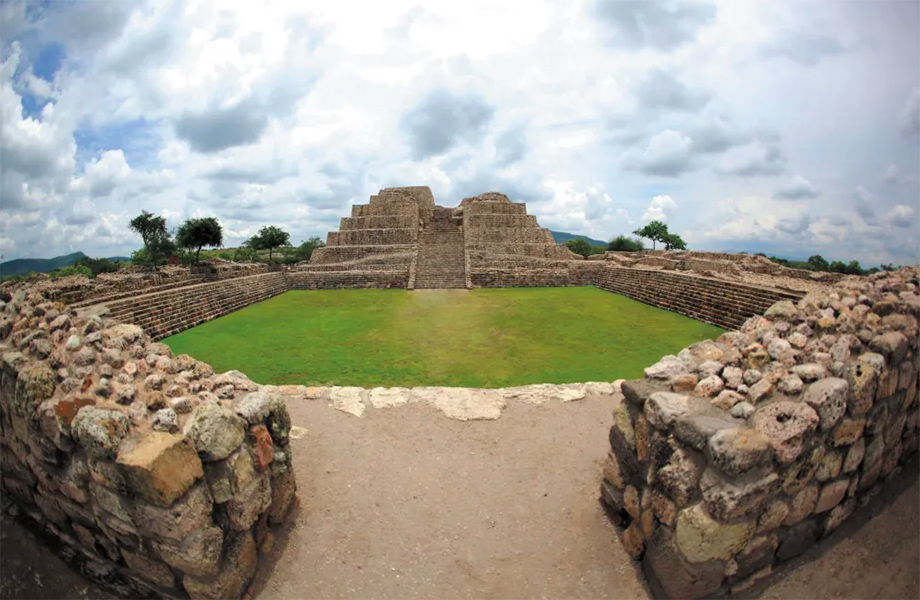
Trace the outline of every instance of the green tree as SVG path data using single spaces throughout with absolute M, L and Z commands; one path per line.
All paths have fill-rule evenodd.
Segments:
M 571 251 L 586 258 L 592 254 L 592 251 L 590 243 L 583 239 L 579 238 L 574 238 L 567 241 L 565 244 Z
M 62 277 L 77 275 L 82 275 L 88 278 L 92 278 L 93 276 L 92 270 L 86 265 L 79 264 L 75 264 L 50 272 L 49 277 L 53 280 Z
M 620 235 L 610 241 L 607 247 L 607 251 L 625 251 L 627 252 L 640 251 L 644 250 L 644 246 L 641 240 L 628 237 L 624 235 Z
M 295 250 L 294 256 L 297 262 L 310 260 L 315 249 L 326 246 L 324 242 L 321 238 L 314 236 L 302 242 L 300 246 Z
M 813 255 L 808 258 L 807 262 L 809 266 L 812 270 L 819 271 L 829 271 L 830 265 L 827 260 L 820 255 Z
M 660 239 L 665 245 L 665 250 L 686 250 L 687 248 L 685 241 L 677 234 L 667 233 Z
M 247 241 L 247 245 L 254 250 L 269 250 L 269 261 L 272 261 L 273 252 L 275 248 L 286 246 L 290 246 L 290 237 L 288 233 L 275 226 L 263 226 L 258 233 Z
M 846 267 L 845 272 L 852 275 L 859 275 L 863 273 L 863 271 L 860 264 L 858 260 L 853 260 L 848 263 Z
M 121 263 L 105 258 L 98 258 L 82 257 L 74 263 L 77 266 L 85 266 L 90 269 L 93 277 L 101 273 L 114 272 L 119 270 Z
M 212 217 L 188 219 L 179 227 L 176 237 L 176 243 L 181 247 L 195 252 L 195 262 L 199 263 L 200 252 L 203 247 L 219 247 L 223 245 L 222 228 L 216 218 Z
M 129 222 L 129 227 L 140 235 L 144 243 L 144 252 L 141 256 L 138 252 L 132 253 L 132 262 L 135 262 L 135 255 L 144 262 L 139 263 L 152 267 L 166 260 L 175 250 L 175 245 L 167 232 L 165 218 L 161 216 L 156 216 L 146 211 L 143 212 Z
M 829 266 L 829 271 L 837 273 L 845 273 L 847 265 L 841 261 L 832 261 Z
M 633 234 L 652 241 L 654 251 L 656 242 L 664 241 L 665 236 L 669 234 L 668 228 L 666 224 L 658 220 L 654 220 L 643 227 L 634 231 Z

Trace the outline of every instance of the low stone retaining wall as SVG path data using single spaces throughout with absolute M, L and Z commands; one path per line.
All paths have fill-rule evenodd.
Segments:
M 188 286 L 115 301 L 106 304 L 112 317 L 122 322 L 139 325 L 155 340 L 162 339 L 249 305 L 279 295 L 290 288 L 285 272 L 277 272 L 230 279 Z
M 918 398 L 920 346 L 918 335 L 920 269 L 903 269 L 888 276 L 872 278 L 832 292 L 812 292 L 798 302 L 781 301 L 714 342 L 700 342 L 645 369 L 646 379 L 622 383 L 623 399 L 615 411 L 609 438 L 611 450 L 604 467 L 601 496 L 623 528 L 623 546 L 639 561 L 656 591 L 671 598 L 697 598 L 744 590 L 770 575 L 775 566 L 799 555 L 846 520 L 875 494 L 881 481 L 898 473 L 900 464 L 917 451 L 920 440 Z
M 599 288 L 616 293 L 705 322 L 727 329 L 735 329 L 741 326 L 748 317 L 760 314 L 777 300 L 802 298 L 799 294 L 677 273 L 625 268 L 605 265 L 597 277 L 596 284 Z M 588 261 L 591 266 L 599 263 Z
M 4 495 L 14 500 L 25 513 L 100 579 L 129 581 L 131 597 L 240 598 L 257 570 L 259 556 L 272 545 L 271 527 L 283 521 L 293 503 L 296 488 L 288 443 L 290 420 L 281 396 L 264 391 L 238 372 L 216 375 L 211 367 L 186 355 L 174 356 L 166 345 L 152 342 L 140 327 L 93 315 L 20 291 L 2 307 L 0 322 L 0 460 Z
M 409 287 L 410 275 L 408 265 L 396 270 L 388 269 L 360 271 L 293 271 L 288 274 L 290 289 L 305 290 L 334 289 L 386 289 L 390 288 L 405 289 Z

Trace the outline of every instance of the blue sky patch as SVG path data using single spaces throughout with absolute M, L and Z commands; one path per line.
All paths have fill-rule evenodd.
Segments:
M 74 139 L 77 144 L 77 168 L 82 169 L 85 164 L 108 150 L 121 149 L 132 168 L 142 168 L 155 166 L 156 154 L 160 146 L 160 138 L 153 123 L 141 118 L 131 120 L 111 122 L 95 126 L 84 123 L 74 131 Z

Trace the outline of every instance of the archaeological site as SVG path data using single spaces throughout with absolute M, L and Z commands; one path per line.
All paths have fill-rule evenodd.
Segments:
M 853 588 L 850 593 L 889 597 L 920 588 L 916 557 L 897 545 L 917 546 L 917 507 L 891 491 L 916 483 L 920 429 L 920 266 L 863 277 L 796 270 L 758 256 L 687 251 L 608 252 L 585 259 L 557 243 L 523 204 L 495 191 L 464 199 L 454 208 L 437 205 L 429 187 L 386 188 L 353 209 L 308 261 L 293 266 L 205 261 L 201 265 L 49 279 L 46 275 L 0 285 L 0 451 L 4 529 L 15 521 L 95 587 L 114 597 L 163 598 L 424 597 L 751 597 L 832 597 L 870 568 L 889 588 Z M 398 289 L 409 291 L 591 286 L 722 328 L 727 333 L 663 357 L 635 380 L 538 383 L 500 389 L 262 385 L 238 371 L 219 372 L 190 355 L 174 355 L 162 339 L 291 290 Z M 4 536 L 0 568 L 13 578 L 14 544 Z M 889 559 L 861 539 L 887 531 Z M 885 518 L 886 527 L 850 525 Z

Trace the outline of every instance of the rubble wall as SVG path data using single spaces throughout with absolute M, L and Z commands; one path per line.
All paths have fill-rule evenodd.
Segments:
M 271 528 L 282 522 L 292 505 L 296 488 L 288 443 L 290 419 L 282 400 L 236 372 L 217 375 L 210 366 L 186 355 L 174 356 L 166 345 L 152 342 L 140 327 L 47 301 L 39 295 L 20 291 L 0 305 L 0 451 L 3 496 L 14 500 L 25 514 L 101 579 L 127 582 L 132 597 L 240 598 L 255 574 L 261 553 L 271 546 Z
M 290 289 L 305 290 L 334 289 L 384 289 L 389 288 L 408 289 L 410 276 L 409 263 L 398 268 L 392 267 L 387 267 L 371 270 L 313 271 L 294 271 L 289 273 Z
M 716 341 L 700 342 L 645 369 L 645 379 L 622 383 L 623 400 L 615 408 L 609 439 L 611 449 L 605 465 L 600 495 L 621 527 L 624 546 L 641 565 L 657 593 L 671 598 L 697 598 L 740 592 L 771 575 L 774 567 L 799 555 L 855 514 L 918 448 L 918 408 L 920 269 L 913 268 L 842 285 L 830 292 L 813 292 L 796 302 L 784 299 Z

